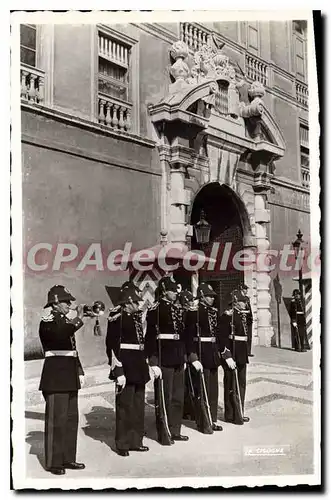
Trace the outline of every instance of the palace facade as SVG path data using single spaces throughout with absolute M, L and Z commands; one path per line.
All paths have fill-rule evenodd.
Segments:
M 122 249 L 127 241 L 137 250 L 157 245 L 161 241 L 200 249 L 193 229 L 203 213 L 211 228 L 207 251 L 230 242 L 235 250 L 261 254 L 292 244 L 299 227 L 309 241 L 309 167 L 306 21 L 289 20 L 285 22 L 236 22 L 105 25 L 21 25 L 21 88 L 24 256 L 35 244 L 46 243 L 54 247 L 60 243 L 77 245 L 82 252 L 97 241 L 105 250 Z M 277 343 L 280 329 L 283 346 L 290 346 L 290 324 L 287 303 L 297 285 L 292 274 L 255 269 L 199 274 L 211 282 L 219 294 L 219 307 L 224 307 L 231 290 L 243 282 L 249 285 L 254 319 L 254 343 L 267 346 Z M 51 264 L 41 271 L 33 271 L 26 264 L 24 278 L 26 357 L 39 356 L 38 325 L 48 289 L 56 283 L 67 286 L 79 302 L 90 303 L 99 298 L 111 307 L 104 285 L 118 286 L 128 277 L 90 266 L 81 271 L 68 264 L 55 271 Z M 84 363 L 105 361 L 104 337 L 93 337 L 91 322 L 87 322 L 78 342 Z M 41 251 L 36 259 L 40 265 L 49 261 L 51 252 Z M 177 278 L 187 285 L 187 276 L 182 275 Z M 282 292 L 277 304 L 276 289 Z M 191 284 L 194 289 L 198 283 L 194 277 Z

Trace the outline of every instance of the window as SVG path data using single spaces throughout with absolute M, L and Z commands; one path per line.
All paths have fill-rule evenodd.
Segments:
M 300 157 L 301 173 L 301 177 L 302 185 L 308 188 L 310 185 L 309 160 L 309 128 L 303 125 L 300 125 Z
M 259 41 L 258 24 L 255 20 L 255 22 L 250 22 L 247 27 L 248 50 L 252 51 L 258 54 L 259 50 Z
M 98 89 L 100 93 L 122 100 L 127 101 L 129 100 L 129 67 L 130 47 L 110 37 L 109 35 L 99 31 L 98 35 L 99 45 Z
M 20 24 L 20 58 L 21 62 L 30 66 L 36 67 L 36 25 L 32 25 Z
M 292 21 L 293 37 L 294 63 L 295 74 L 300 80 L 305 80 L 306 76 L 306 51 L 307 29 L 307 21 Z

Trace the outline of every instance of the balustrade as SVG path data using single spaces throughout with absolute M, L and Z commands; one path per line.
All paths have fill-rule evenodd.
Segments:
M 302 168 L 301 171 L 302 182 L 302 186 L 308 188 L 310 187 L 310 174 L 309 170 L 305 169 Z
M 308 88 L 306 84 L 298 82 L 296 82 L 296 98 L 299 103 L 306 107 L 308 107 Z
M 246 63 L 246 73 L 248 78 L 254 81 L 258 81 L 264 85 L 267 85 L 268 82 L 267 65 L 258 59 L 246 53 L 245 65 Z
M 208 44 L 210 37 L 209 33 L 194 25 L 190 23 L 181 23 L 181 40 L 185 42 L 188 46 L 190 50 L 195 51 L 200 50 L 202 46 Z
M 25 65 L 21 65 L 21 99 L 27 100 L 31 103 L 43 104 L 44 100 L 44 90 L 45 76 L 43 72 L 35 68 L 31 68 Z
M 113 129 L 118 130 L 129 132 L 131 128 L 131 111 L 132 105 L 128 103 L 124 103 L 108 97 L 104 96 L 99 96 L 98 103 L 98 119 L 99 123 L 106 125 Z

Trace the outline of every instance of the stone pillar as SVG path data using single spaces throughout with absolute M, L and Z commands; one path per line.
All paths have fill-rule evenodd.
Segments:
M 271 319 L 270 305 L 271 301 L 270 286 L 271 281 L 270 274 L 268 270 L 268 265 L 269 261 L 267 256 L 270 246 L 267 233 L 270 216 L 269 210 L 266 208 L 267 198 L 265 193 L 256 193 L 255 198 L 255 222 L 256 232 L 257 254 L 256 279 L 257 299 L 257 331 L 260 345 L 271 346 L 271 339 L 273 335 L 273 329 Z
M 186 167 L 178 163 L 170 165 L 170 218 L 170 232 L 170 241 L 178 243 L 186 243 L 187 230 L 186 217 L 187 194 L 184 185 Z

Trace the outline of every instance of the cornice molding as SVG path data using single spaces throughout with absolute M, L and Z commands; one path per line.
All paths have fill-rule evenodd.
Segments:
M 53 108 L 49 108 L 35 104 L 31 105 L 23 102 L 21 102 L 21 109 L 30 113 L 33 113 L 37 115 L 41 115 L 70 125 L 89 130 L 93 132 L 97 133 L 125 141 L 126 142 L 132 142 L 149 148 L 153 148 L 157 145 L 155 141 L 145 138 L 140 137 L 130 133 L 114 130 L 106 126 L 73 116 Z
M 284 178 L 280 178 L 276 176 L 271 179 L 271 183 L 279 186 L 284 187 L 290 190 L 294 190 L 302 192 L 302 193 L 310 195 L 310 191 L 309 189 L 302 186 L 303 185 L 298 184 L 293 181 Z
M 159 25 L 155 23 L 156 24 L 146 23 L 131 23 L 131 25 L 146 32 L 155 36 L 165 41 L 170 44 L 174 43 L 175 42 L 180 39 L 174 34 L 174 33 Z
M 113 28 L 112 26 L 103 24 L 97 24 L 97 29 L 104 33 L 129 46 L 132 46 L 139 42 L 138 41 L 138 40 L 128 35 Z
M 101 153 L 70 145 L 49 138 L 45 139 L 40 137 L 26 133 L 22 133 L 21 139 L 23 143 L 29 144 L 41 148 L 75 156 L 82 158 L 111 167 L 123 168 L 140 172 L 152 175 L 161 176 L 161 172 L 146 165 L 135 162 L 125 162 L 118 157 L 106 155 Z

